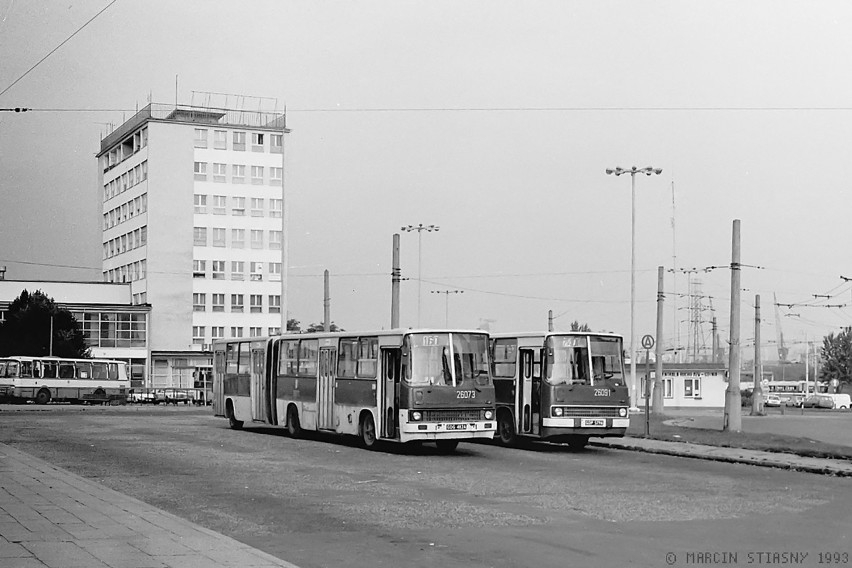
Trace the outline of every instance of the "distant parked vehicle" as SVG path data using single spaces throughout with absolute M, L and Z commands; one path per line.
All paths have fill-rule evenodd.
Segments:
M 847 410 L 852 409 L 852 398 L 849 394 L 841 393 L 839 394 L 833 393 L 825 395 L 831 397 L 834 403 L 834 408 L 838 409 Z
M 766 396 L 764 403 L 764 406 L 769 407 L 780 407 L 782 403 L 781 398 L 777 395 L 771 394 Z
M 834 408 L 834 401 L 830 395 L 822 394 L 816 394 L 808 397 L 802 402 L 801 406 L 804 408 L 823 408 L 830 409 Z
M 788 407 L 801 407 L 805 397 L 804 395 L 791 395 L 786 401 L 785 405 Z

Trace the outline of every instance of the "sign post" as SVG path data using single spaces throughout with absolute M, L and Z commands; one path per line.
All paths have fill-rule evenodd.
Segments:
M 644 434 L 645 438 L 650 437 L 650 407 L 649 409 L 651 395 L 650 364 L 650 358 L 649 354 L 655 343 L 654 337 L 646 333 L 641 340 L 642 347 L 646 349 L 646 362 L 645 385 L 644 393 L 645 403 L 645 429 Z

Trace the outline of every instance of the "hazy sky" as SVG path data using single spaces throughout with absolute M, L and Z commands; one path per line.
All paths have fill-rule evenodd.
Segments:
M 422 236 L 422 324 L 443 326 L 448 305 L 451 326 L 475 327 L 489 320 L 494 331 L 546 328 L 549 309 L 559 330 L 578 320 L 596 329 L 629 334 L 631 214 L 630 176 L 606 176 L 606 168 L 650 165 L 664 170 L 663 175 L 636 178 L 637 334 L 654 333 L 657 268 L 725 267 L 696 274 L 707 321 L 715 314 L 724 342 L 730 326 L 730 271 L 733 219 L 742 220 L 742 263 L 742 280 L 743 342 L 753 337 L 754 295 L 761 294 L 764 343 L 775 341 L 773 294 L 784 304 L 823 304 L 780 309 L 786 342 L 803 342 L 852 324 L 852 286 L 840 277 L 851 277 L 852 205 L 850 172 L 844 171 L 852 146 L 852 6 L 849 2 L 529 1 L 266 1 L 0 0 L 0 92 L 65 40 L 69 40 L 0 97 L 0 107 L 30 107 L 28 114 L 0 112 L 0 259 L 10 279 L 100 280 L 101 247 L 96 158 L 102 136 L 148 102 L 204 102 L 203 91 L 273 98 L 288 117 L 286 185 L 290 219 L 290 315 L 305 323 L 322 321 L 322 271 L 331 271 L 332 319 L 347 330 L 389 326 L 392 236 L 403 224 L 436 224 L 441 231 Z M 402 234 L 403 323 L 417 324 L 417 234 Z M 687 276 L 666 274 L 666 326 L 669 336 L 677 319 L 682 344 L 687 342 Z

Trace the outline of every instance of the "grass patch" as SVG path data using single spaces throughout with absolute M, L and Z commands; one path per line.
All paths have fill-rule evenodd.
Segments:
M 721 419 L 718 429 L 698 428 L 666 424 L 666 420 L 677 420 L 681 418 L 651 415 L 650 420 L 650 439 L 701 444 L 705 445 L 794 454 L 807 457 L 852 460 L 852 448 L 798 437 L 766 433 L 722 432 Z M 645 415 L 632 415 L 627 436 L 644 437 L 645 427 Z

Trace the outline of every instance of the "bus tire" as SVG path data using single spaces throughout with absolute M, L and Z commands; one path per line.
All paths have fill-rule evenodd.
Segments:
M 372 415 L 369 411 L 362 414 L 360 422 L 359 429 L 361 440 L 365 448 L 370 449 L 374 449 L 377 443 L 377 437 L 375 423 Z
M 51 395 L 50 391 L 46 388 L 41 388 L 36 395 L 35 399 L 35 403 L 40 405 L 44 405 L 51 401 Z
M 291 405 L 287 409 L 286 420 L 287 418 L 286 427 L 287 431 L 290 437 L 294 438 L 298 438 L 301 436 L 302 432 L 299 419 L 298 412 L 295 406 Z
M 459 440 L 451 439 L 444 439 L 440 440 L 436 440 L 436 446 L 440 453 L 445 454 L 449 454 L 454 452 L 459 444 Z
M 585 448 L 589 441 L 589 436 L 579 435 L 571 436 L 567 442 L 570 449 L 576 451 L 581 450 Z
M 236 430 L 242 429 L 244 422 L 236 419 L 235 415 L 232 401 L 228 400 L 226 407 L 226 413 L 229 423 L 229 428 Z
M 498 411 L 497 424 L 498 436 L 500 444 L 507 447 L 515 445 L 517 438 L 512 415 L 510 411 L 506 409 L 501 409 Z

